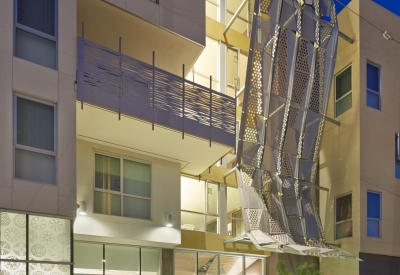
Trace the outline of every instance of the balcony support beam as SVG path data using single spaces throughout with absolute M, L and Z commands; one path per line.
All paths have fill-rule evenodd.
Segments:
M 223 35 L 225 35 L 230 28 L 231 26 L 238 16 L 240 12 L 241 12 L 248 0 L 243 0 L 243 1 L 231 19 L 227 25 L 223 32 Z

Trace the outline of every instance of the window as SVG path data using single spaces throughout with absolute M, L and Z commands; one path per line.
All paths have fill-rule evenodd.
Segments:
M 157 248 L 152 248 L 124 245 L 115 245 L 95 243 L 78 242 L 80 241 L 74 243 L 74 256 L 75 264 L 73 268 L 74 274 L 136 274 L 146 274 L 157 275 L 161 274 L 160 270 L 161 254 L 161 249 Z M 59 275 L 70 275 L 64 273 Z
M 14 54 L 18 57 L 53 69 L 57 68 L 56 52 L 57 46 L 57 0 L 15 0 L 15 41 Z
M 94 213 L 114 215 L 151 220 L 151 168 L 150 164 L 141 163 L 130 160 L 95 154 L 95 181 L 94 204 Z
M 60 275 L 73 274 L 69 272 L 73 266 L 72 254 L 70 252 L 72 249 L 71 237 L 72 231 L 72 220 L 30 215 L 0 211 L 1 222 L 0 223 L 0 242 L 1 246 L 0 261 L 0 266 L 1 274 L 27 274 L 27 268 L 30 267 L 32 273 L 41 274 L 49 274 L 57 272 Z
M 14 174 L 15 178 L 44 183 L 52 184 L 56 184 L 56 168 L 55 119 L 55 106 L 45 104 L 18 96 L 16 98 L 15 119 L 16 123 L 14 145 L 15 143 L 15 163 Z
M 196 179 L 185 177 L 181 177 L 181 229 L 199 231 L 214 233 L 218 233 L 219 218 L 218 211 L 218 204 L 219 184 L 211 182 L 207 182 Z
M 338 75 L 336 76 L 335 95 L 335 116 L 337 117 L 339 116 L 348 110 L 351 109 L 352 105 L 352 79 L 351 66 L 347 68 Z
M 369 63 L 367 63 L 367 106 L 374 108 L 378 110 L 380 109 L 380 71 L 378 67 Z
M 335 239 L 339 239 L 349 237 L 353 236 L 352 235 L 352 194 L 348 194 L 343 196 L 336 198 L 335 203 Z
M 367 193 L 367 236 L 372 237 L 380 237 L 380 232 L 381 210 L 381 193 L 369 191 Z

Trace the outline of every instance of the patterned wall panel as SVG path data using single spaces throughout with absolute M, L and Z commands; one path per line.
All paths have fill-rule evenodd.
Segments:
M 1 219 L 0 224 L 0 251 L 1 275 L 22 275 L 27 273 L 34 275 L 64 275 L 71 274 L 71 220 L 37 216 L 6 212 L 0 212 Z M 27 236 L 26 231 L 30 231 Z
M 317 169 L 319 152 L 336 55 L 338 28 L 333 0 L 255 0 L 255 6 L 245 88 L 245 92 L 238 150 L 238 183 L 247 234 L 256 246 L 261 249 L 298 254 L 329 257 L 356 258 L 343 251 L 337 251 L 325 244 L 325 238 L 316 202 L 314 182 Z

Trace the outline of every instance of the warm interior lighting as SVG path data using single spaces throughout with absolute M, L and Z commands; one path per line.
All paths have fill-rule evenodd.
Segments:
M 84 201 L 80 201 L 79 204 L 79 214 L 82 215 L 87 215 L 86 208 L 86 202 Z
M 166 217 L 166 226 L 168 227 L 172 227 L 172 215 L 170 214 L 169 213 Z

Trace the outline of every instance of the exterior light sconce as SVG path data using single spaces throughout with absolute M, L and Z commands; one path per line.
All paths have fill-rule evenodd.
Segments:
M 393 40 L 393 37 L 389 32 L 385 31 L 382 33 L 384 38 L 388 40 Z
M 78 210 L 80 215 L 87 215 L 87 210 L 86 212 L 87 207 L 86 206 L 86 202 L 84 201 L 80 201 L 79 204 L 79 210 Z
M 169 214 L 167 215 L 166 216 L 166 226 L 168 227 L 172 227 L 172 216 L 173 215 Z

